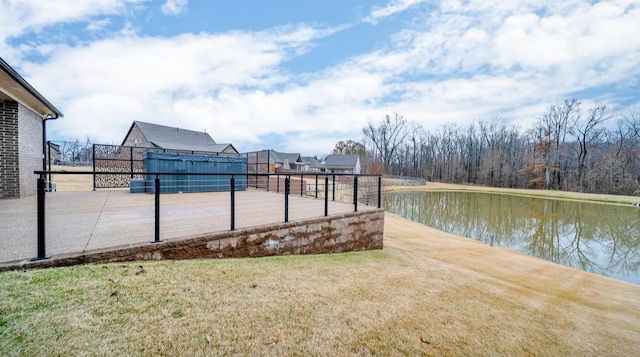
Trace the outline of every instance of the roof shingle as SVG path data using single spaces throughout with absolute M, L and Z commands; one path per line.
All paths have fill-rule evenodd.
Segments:
M 140 130 L 148 141 L 158 148 L 167 149 L 191 151 L 217 152 L 227 147 L 227 145 L 217 144 L 208 133 L 189 130 L 138 121 L 134 121 L 134 125 L 137 125 Z
M 354 154 L 349 155 L 341 154 L 333 154 L 327 156 L 325 160 L 325 167 L 330 168 L 354 168 L 357 164 L 359 156 Z

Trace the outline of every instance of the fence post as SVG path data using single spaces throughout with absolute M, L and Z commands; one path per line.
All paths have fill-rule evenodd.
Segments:
M 279 175 L 276 175 L 277 179 L 277 183 L 276 184 L 277 188 L 276 192 L 279 193 L 280 183 L 279 179 Z M 268 177 L 270 178 L 271 176 L 269 175 Z
M 232 174 L 232 176 L 230 180 L 230 188 L 231 194 L 230 192 L 231 210 L 231 225 L 230 230 L 233 231 L 235 230 L 235 179 Z
M 51 192 L 51 183 L 52 179 L 51 174 L 51 141 L 47 141 L 47 146 L 48 152 L 47 156 L 48 160 L 48 169 L 49 171 L 48 176 L 47 187 L 46 187 L 49 192 Z
M 265 175 L 266 181 L 266 191 L 269 192 L 270 192 L 270 177 L 268 174 L 266 177 Z
M 317 200 L 318 196 L 318 176 L 316 173 L 315 178 L 315 197 Z
M 258 153 L 256 153 L 256 164 L 255 171 L 258 175 L 260 172 L 259 165 L 259 161 L 260 157 Z M 267 173 L 269 173 L 269 167 L 270 155 L 270 151 L 267 151 Z M 256 180 L 255 181 L 256 185 L 256 189 L 258 188 L 259 184 L 258 184 L 260 176 L 256 176 Z
M 40 174 L 40 176 L 37 180 L 37 256 L 31 259 L 33 261 L 41 260 L 50 258 L 50 256 L 46 256 L 45 241 L 45 183 L 44 174 Z
M 288 213 L 288 203 L 290 187 L 290 178 L 286 176 L 285 180 L 284 203 L 284 221 L 286 224 L 289 220 Z
M 133 147 L 130 147 L 130 177 L 132 180 L 134 176 L 133 171 Z
M 155 226 L 154 239 L 153 243 L 161 242 L 160 237 L 160 180 L 157 174 L 156 174 L 154 182 L 155 207 Z
M 305 194 L 303 194 L 304 178 L 304 175 L 301 174 L 300 177 L 301 181 L 300 182 L 300 195 L 301 197 Z
M 332 175 L 332 201 L 335 201 L 335 182 L 336 176 L 334 175 Z
M 325 180 L 324 199 L 324 215 L 325 217 L 328 216 L 328 178 L 329 177 L 325 176 Z
M 378 176 L 378 204 L 377 208 L 381 208 L 381 186 L 382 188 L 381 180 L 381 176 Z
M 354 192 L 353 196 L 354 202 L 354 212 L 357 212 L 358 208 L 358 176 L 354 176 Z
M 95 157 L 96 144 L 92 144 L 92 156 L 93 174 L 93 191 L 96 191 L 96 155 Z

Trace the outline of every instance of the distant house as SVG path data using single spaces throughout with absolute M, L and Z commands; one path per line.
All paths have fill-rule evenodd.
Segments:
M 337 173 L 360 174 L 361 169 L 361 165 L 360 160 L 358 155 L 351 155 L 333 154 L 327 156 L 324 162 L 324 167 L 326 172 Z
M 61 159 L 61 152 L 60 145 L 52 142 L 48 142 L 49 146 L 48 146 L 46 154 L 47 156 L 47 162 L 51 162 L 52 164 L 56 164 L 60 163 Z
M 214 141 L 208 133 L 189 130 L 176 127 L 172 127 L 149 123 L 138 121 L 134 121 L 122 142 L 122 146 L 132 146 L 171 150 L 176 150 L 188 152 L 209 152 L 222 154 L 238 154 L 238 152 L 232 144 L 219 144 Z
M 319 172 L 323 171 L 324 167 L 321 162 L 320 162 L 314 157 L 301 157 L 302 161 L 304 165 L 303 171 Z
M 270 172 L 276 172 L 272 169 L 283 168 L 281 169 L 304 171 L 304 164 L 301 155 L 298 153 L 285 153 L 279 152 L 272 150 L 268 150 L 269 164 Z
M 45 124 L 47 120 L 62 117 L 62 113 L 45 98 L 0 57 L 0 199 L 25 197 L 36 193 L 36 176 L 33 171 L 43 170 L 46 163 L 46 131 Z

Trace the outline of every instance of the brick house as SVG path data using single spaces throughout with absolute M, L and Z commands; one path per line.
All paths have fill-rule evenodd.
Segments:
M 189 130 L 138 121 L 134 121 L 122 142 L 122 146 L 146 147 L 151 148 L 171 150 L 176 150 L 188 152 L 211 152 L 221 154 L 238 154 L 238 152 L 232 144 L 219 144 L 214 141 L 208 133 Z
M 32 172 L 44 169 L 46 121 L 50 119 L 56 119 L 64 115 L 57 109 L 0 57 L 0 199 L 25 197 L 36 194 L 36 175 Z

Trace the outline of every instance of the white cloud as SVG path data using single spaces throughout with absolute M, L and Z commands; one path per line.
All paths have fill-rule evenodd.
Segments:
M 103 30 L 107 26 L 111 25 L 111 20 L 108 18 L 92 21 L 87 25 L 86 29 L 89 31 L 94 32 Z
M 409 75 L 418 74 L 424 77 L 423 83 L 430 83 L 429 77 L 446 77 L 437 80 L 437 84 L 458 77 L 461 82 L 476 81 L 478 74 L 486 73 L 495 77 L 507 76 L 523 83 L 535 83 L 538 87 L 532 88 L 536 96 L 564 95 L 591 87 L 615 83 L 632 74 L 639 75 L 640 65 L 632 60 L 640 55 L 640 27 L 632 25 L 640 22 L 640 9 L 637 4 L 617 2 L 592 4 L 575 1 L 569 8 L 553 9 L 554 3 L 511 7 L 512 2 L 489 3 L 484 2 L 473 2 L 448 11 L 434 12 L 423 28 L 408 29 L 398 34 L 388 49 L 360 57 L 359 63 L 368 67 Z M 479 92 L 477 98 L 486 97 L 485 93 Z M 494 21 L 498 13 L 502 16 L 499 21 Z M 507 91 L 518 89 L 506 87 Z
M 427 0 L 391 0 L 386 6 L 382 7 L 374 7 L 371 12 L 369 16 L 362 20 L 369 23 L 375 24 L 381 19 L 391 16 L 404 11 L 417 4 L 425 2 Z
M 187 8 L 187 0 L 167 0 L 161 7 L 161 11 L 166 15 L 179 15 L 186 12 Z
M 260 136 L 275 131 L 283 133 L 290 129 L 304 130 L 304 123 L 292 125 L 297 115 L 303 113 L 312 94 L 291 90 L 281 94 L 276 87 L 284 84 L 291 88 L 289 75 L 280 71 L 278 66 L 316 38 L 333 32 L 329 29 L 314 29 L 302 27 L 283 27 L 261 32 L 235 32 L 217 35 L 205 34 L 186 34 L 170 38 L 145 37 L 126 35 L 94 42 L 87 46 L 57 47 L 57 54 L 45 63 L 25 63 L 24 67 L 29 81 L 55 103 L 63 103 L 64 120 L 57 123 L 53 129 L 60 136 L 75 132 L 88 134 L 109 142 L 119 142 L 132 120 L 143 120 L 185 127 L 186 123 L 197 130 L 207 128 L 216 140 L 256 142 Z M 326 83 L 317 85 L 327 95 L 335 95 L 335 88 Z M 256 126 L 256 120 L 269 121 L 270 125 Z M 104 118 L 109 118 L 110 125 L 104 126 Z
M 142 4 L 150 0 L 85 0 L 81 1 L 73 0 L 50 0 L 46 1 L 36 0 L 24 0 L 18 1 L 0 0 L 0 24 L 0 40 L 19 35 L 28 30 L 39 29 L 51 25 L 62 23 L 83 21 L 97 15 L 125 15 L 130 6 Z
M 44 28 L 58 24 L 91 21 L 87 26 L 87 30 L 92 31 L 97 30 L 99 26 L 108 25 L 104 20 L 93 21 L 93 17 L 113 15 L 125 16 L 150 0 L 49 0 L 45 1 L 37 0 L 0 0 L 0 51 L 4 59 L 16 64 L 23 55 L 25 49 L 18 49 L 7 44 L 7 40 L 20 37 L 26 33 L 41 33 Z M 51 34 L 44 33 L 45 41 L 50 41 Z M 33 45 L 25 45 L 27 52 Z

